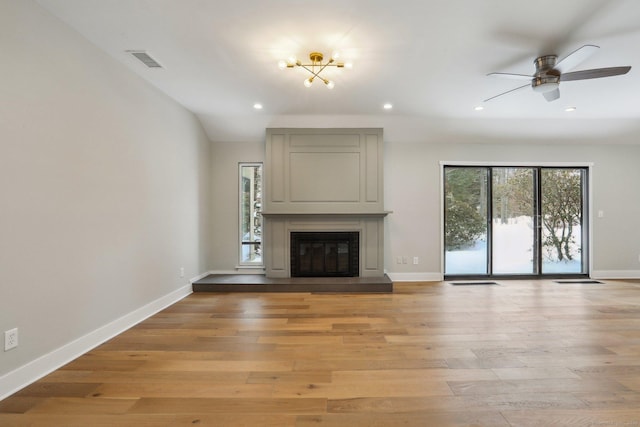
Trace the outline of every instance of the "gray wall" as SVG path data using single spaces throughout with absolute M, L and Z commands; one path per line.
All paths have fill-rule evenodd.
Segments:
M 0 376 L 25 365 L 175 291 L 189 288 L 189 279 L 209 269 L 211 238 L 209 222 L 211 201 L 210 144 L 195 116 L 150 86 L 30 1 L 1 1 L 0 6 L 0 48 L 3 58 L 0 70 L 0 304 L 0 332 L 19 327 L 19 347 L 8 352 L 0 351 Z M 183 278 L 179 274 L 181 266 L 186 270 Z
M 513 143 L 509 144 L 429 143 L 404 144 L 400 143 L 387 143 L 385 152 L 386 208 L 395 212 L 388 219 L 388 229 L 386 267 L 393 273 L 441 273 L 440 161 L 547 163 L 565 162 L 570 163 L 593 163 L 592 174 L 591 202 L 594 212 L 604 210 L 604 218 L 593 217 L 592 247 L 593 251 L 593 273 L 601 277 L 614 275 L 634 277 L 640 277 L 640 229 L 634 225 L 640 214 L 640 198 L 635 187 L 640 180 L 640 168 L 636 167 L 640 156 L 640 146 L 630 145 L 610 145 L 552 144 L 536 141 L 529 144 Z M 419 256 L 421 265 L 399 265 L 395 263 L 395 256 Z
M 442 275 L 441 252 L 440 161 L 539 163 L 593 163 L 591 192 L 593 211 L 604 210 L 604 218 L 593 217 L 593 231 L 592 240 L 594 277 L 640 277 L 640 229 L 634 225 L 640 215 L 640 198 L 635 187 L 640 180 L 640 168 L 636 167 L 640 156 L 640 145 L 607 144 L 607 142 L 582 144 L 578 141 L 566 141 L 551 143 L 545 140 L 514 141 L 507 143 L 468 143 L 468 136 L 459 142 L 457 137 L 432 137 L 426 133 L 423 142 L 385 141 L 384 157 L 385 209 L 393 211 L 386 219 L 385 244 L 385 268 L 394 280 L 436 280 Z M 213 264 L 214 270 L 229 271 L 237 262 L 237 163 L 241 161 L 262 161 L 264 154 L 263 141 L 242 144 L 214 143 L 214 200 L 229 202 L 217 205 L 213 214 L 216 219 Z M 409 264 L 396 264 L 396 256 L 409 257 Z M 414 266 L 411 261 L 414 256 L 419 257 L 420 263 Z
M 212 225 L 212 246 L 211 267 L 213 271 L 232 273 L 236 272 L 235 268 L 238 263 L 239 243 L 239 202 L 238 163 L 243 162 L 264 162 L 264 140 L 247 143 L 212 143 L 212 192 L 213 202 L 212 216 L 215 220 Z

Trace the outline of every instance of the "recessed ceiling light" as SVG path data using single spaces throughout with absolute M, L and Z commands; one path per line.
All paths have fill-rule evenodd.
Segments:
M 263 105 L 260 103 L 255 103 L 253 106 L 254 109 L 259 110 L 263 109 Z
M 565 112 L 571 112 L 576 111 L 577 108 L 575 106 L 565 107 Z
M 480 105 L 478 106 L 477 106 L 473 109 L 476 111 L 480 111 L 484 110 L 484 107 Z
M 385 103 L 383 106 L 383 107 L 385 110 L 389 110 L 393 108 L 393 105 L 390 103 Z

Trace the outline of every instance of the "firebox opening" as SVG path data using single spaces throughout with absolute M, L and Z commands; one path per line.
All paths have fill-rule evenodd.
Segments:
M 359 277 L 359 232 L 291 232 L 291 277 Z

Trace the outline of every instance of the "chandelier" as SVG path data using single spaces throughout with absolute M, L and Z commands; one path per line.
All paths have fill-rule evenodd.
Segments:
M 303 68 L 313 75 L 305 79 L 303 83 L 305 87 L 311 87 L 316 77 L 323 82 L 329 90 L 335 88 L 335 83 L 331 80 L 325 78 L 319 75 L 328 67 L 347 68 L 351 68 L 351 64 L 342 62 L 337 62 L 339 55 L 337 52 L 332 54 L 329 60 L 325 63 L 323 63 L 324 55 L 319 52 L 311 52 L 309 56 L 311 63 L 304 64 L 299 60 L 294 57 L 291 57 L 287 60 L 280 60 L 278 64 L 280 69 L 299 67 Z

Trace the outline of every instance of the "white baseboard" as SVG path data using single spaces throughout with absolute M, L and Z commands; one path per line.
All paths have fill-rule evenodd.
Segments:
M 130 313 L 83 336 L 8 373 L 0 377 L 0 401 L 41 378 L 126 330 L 180 300 L 192 293 L 192 285 L 188 284 Z
M 385 272 L 393 282 L 425 282 L 442 281 L 445 279 L 441 273 L 426 272 L 416 273 L 403 273 Z
M 211 271 L 207 271 L 207 272 L 201 274 L 190 279 L 190 283 L 192 284 L 197 281 L 202 279 L 211 274 L 215 274 Z
M 640 279 L 640 270 L 593 270 L 590 276 L 594 279 Z

